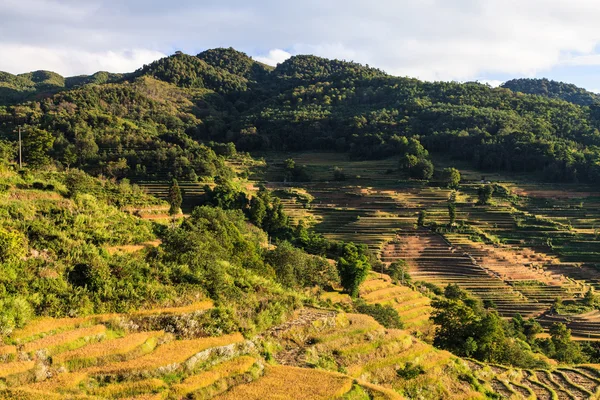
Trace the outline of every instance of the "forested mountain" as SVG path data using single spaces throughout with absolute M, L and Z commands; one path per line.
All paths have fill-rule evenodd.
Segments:
M 159 177 L 164 165 L 176 165 L 174 175 L 187 178 L 203 175 L 211 162 L 198 142 L 234 142 L 240 150 L 278 150 L 335 149 L 356 158 L 404 157 L 403 165 L 409 169 L 428 162 L 428 152 L 442 152 L 453 157 L 470 161 L 478 169 L 537 173 L 542 180 L 600 182 L 600 109 L 589 101 L 583 106 L 559 99 L 516 93 L 506 88 L 492 88 L 476 83 L 428 82 L 391 76 L 377 69 L 355 63 L 309 56 L 295 56 L 272 69 L 233 49 L 212 49 L 191 57 L 180 52 L 152 63 L 124 76 L 104 74 L 64 79 L 50 73 L 34 73 L 21 76 L 4 75 L 4 80 L 22 92 L 38 94 L 36 101 L 0 107 L 1 135 L 12 139 L 15 124 L 27 124 L 51 133 L 47 153 L 64 165 L 75 165 L 91 172 L 120 177 Z M 548 94 L 576 93 L 567 85 L 549 82 L 546 86 Z M 41 96 L 41 87 L 61 88 L 61 93 Z M 506 86 L 527 86 L 527 81 L 514 81 Z M 413 175 L 427 177 L 428 173 L 417 172 Z M 77 84 L 77 89 L 63 90 Z
M 501 86 L 516 92 L 520 92 L 528 94 L 534 94 L 556 99 L 560 99 L 583 106 L 589 106 L 597 102 L 600 98 L 598 94 L 591 92 L 572 84 L 550 80 L 545 78 L 541 79 L 514 79 L 506 82 Z
M 70 77 L 64 77 L 54 72 L 40 70 L 16 75 L 0 71 L 0 104 L 13 104 L 37 97 L 50 95 L 59 91 L 93 83 L 100 84 L 115 82 L 121 79 L 123 75 L 101 71 L 89 76 L 85 75 Z

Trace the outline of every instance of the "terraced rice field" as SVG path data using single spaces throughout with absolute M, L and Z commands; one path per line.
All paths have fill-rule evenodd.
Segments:
M 491 271 L 477 264 L 472 256 L 452 246 L 441 236 L 424 229 L 399 233 L 397 240 L 387 246 L 382 255 L 383 260 L 389 262 L 399 259 L 403 259 L 408 263 L 411 276 L 414 281 L 425 281 L 443 287 L 449 284 L 456 284 L 481 299 L 493 301 L 501 315 L 512 316 L 518 313 L 524 316 L 532 316 L 539 315 L 546 309 L 546 305 L 528 298 Z
M 511 369 L 502 367 L 485 365 L 477 362 L 469 361 L 469 365 L 479 379 L 489 381 L 495 392 L 506 398 L 526 399 L 531 398 L 552 400 L 550 399 L 566 400 L 595 398 L 600 384 L 598 377 L 598 371 L 593 367 L 582 367 L 559 368 L 551 370 L 527 370 Z
M 429 320 L 431 310 L 429 298 L 414 290 L 406 286 L 397 285 L 393 284 L 389 276 L 371 272 L 366 281 L 361 285 L 360 292 L 360 297 L 365 300 L 368 304 L 374 304 L 391 305 L 399 314 L 405 328 L 410 331 L 418 331 L 426 329 L 431 324 Z
M 271 180 L 270 187 L 304 191 L 314 198 L 310 207 L 291 200 L 283 204 L 297 219 L 304 218 L 328 238 L 366 244 L 386 263 L 402 257 L 410 262 L 412 278 L 444 286 L 454 282 L 479 298 L 492 301 L 502 315 L 509 317 L 518 313 L 525 317 L 538 317 L 545 327 L 556 321 L 566 322 L 577 339 L 599 338 L 600 324 L 593 315 L 567 316 L 549 315 L 554 299 L 577 300 L 592 286 L 600 289 L 600 275 L 596 266 L 600 252 L 600 195 L 595 190 L 576 187 L 560 188 L 509 182 L 505 176 L 492 176 L 514 192 L 531 195 L 517 204 L 496 197 L 492 206 L 475 206 L 481 173 L 464 170 L 467 181 L 455 195 L 457 204 L 457 221 L 503 240 L 504 245 L 491 245 L 473 241 L 469 235 L 447 233 L 444 238 L 424 232 L 415 234 L 413 226 L 420 210 L 427 210 L 427 220 L 442 224 L 448 223 L 447 200 L 453 195 L 451 190 L 398 181 L 385 172 L 392 166 L 388 159 L 380 165 L 372 162 L 352 162 L 338 155 L 331 157 L 316 153 L 289 154 L 300 165 L 305 165 L 313 178 L 311 182 L 291 185 L 278 182 L 285 156 L 265 157 L 271 166 L 256 174 L 256 179 Z M 332 182 L 333 168 L 336 164 L 346 170 L 348 181 Z

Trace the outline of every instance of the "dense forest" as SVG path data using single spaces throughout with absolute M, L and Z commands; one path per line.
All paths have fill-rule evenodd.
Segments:
M 88 77 L 63 78 L 56 74 L 41 71 L 17 76 L 3 73 L 0 115 L 0 135 L 9 141 L 14 141 L 13 129 L 19 124 L 30 125 L 30 132 L 48 131 L 50 140 L 40 146 L 63 166 L 75 166 L 93 173 L 109 176 L 152 179 L 165 177 L 165 165 L 176 166 L 170 174 L 184 179 L 195 179 L 210 175 L 219 168 L 206 144 L 234 142 L 239 150 L 338 150 L 355 158 L 414 157 L 416 162 L 428 160 L 424 150 L 470 161 L 477 169 L 493 171 L 536 172 L 542 180 L 568 182 L 600 182 L 600 132 L 600 115 L 594 96 L 572 86 L 544 80 L 512 80 L 500 89 L 476 83 L 428 82 L 391 76 L 377 69 L 350 62 L 296 55 L 272 69 L 233 49 L 212 49 L 195 56 L 178 53 L 145 66 L 130 74 L 121 75 L 101 73 Z M 516 91 L 542 95 L 527 95 Z M 14 104 L 26 98 L 30 101 Z M 413 174 L 427 177 L 428 173 Z
M 501 86 L 515 92 L 519 92 L 538 95 L 556 99 L 560 99 L 583 106 L 590 106 L 597 102 L 600 98 L 598 94 L 586 90 L 578 87 L 575 85 L 551 80 L 545 79 L 513 79 L 506 82 Z

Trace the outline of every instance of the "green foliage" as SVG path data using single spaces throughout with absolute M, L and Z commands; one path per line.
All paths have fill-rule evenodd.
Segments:
M 441 172 L 441 180 L 447 187 L 452 188 L 457 188 L 461 180 L 461 176 L 459 171 L 455 168 L 444 168 Z
M 27 127 L 23 135 L 23 144 L 24 162 L 32 168 L 40 168 L 49 164 L 51 160 L 49 152 L 53 145 L 54 141 L 52 134 L 45 130 L 34 127 Z
M 455 224 L 456 220 L 456 203 L 451 201 L 452 202 L 448 202 L 448 209 L 449 223 L 451 226 Z
M 482 205 L 486 205 L 489 204 L 492 198 L 494 192 L 494 188 L 491 184 L 487 184 L 478 188 L 478 204 Z
M 431 319 L 437 326 L 434 339 L 434 345 L 450 351 L 460 356 L 472 357 L 483 361 L 497 363 L 508 364 L 524 368 L 546 367 L 545 362 L 533 354 L 530 347 L 526 342 L 511 334 L 511 329 L 495 311 L 484 310 L 479 302 L 471 298 L 463 291 L 453 285 L 447 285 L 445 292 L 445 299 L 435 300 L 432 304 L 434 308 Z
M 346 179 L 346 175 L 344 172 L 342 168 L 335 166 L 333 172 L 333 177 L 334 181 L 345 181 Z
M 284 181 L 297 182 L 307 182 L 311 180 L 311 178 L 305 166 L 298 166 L 293 159 L 290 158 L 285 160 L 284 165 Z
M 414 364 L 408 361 L 403 368 L 396 370 L 397 375 L 403 379 L 408 380 L 414 379 L 420 375 L 424 374 L 425 372 L 422 366 Z
M 597 94 L 578 87 L 572 84 L 564 83 L 546 79 L 529 79 L 524 78 L 520 79 L 513 79 L 504 83 L 502 87 L 518 92 L 543 96 L 556 99 L 560 99 L 583 106 L 589 106 L 600 100 L 600 98 Z
M 182 197 L 181 190 L 176 179 L 173 179 L 169 188 L 168 197 L 168 201 L 170 206 L 169 210 L 169 214 L 174 215 L 180 212 L 182 201 Z
M 403 284 L 410 284 L 412 280 L 411 275 L 410 277 L 408 265 L 405 260 L 399 259 L 390 264 L 387 271 L 392 280 L 398 283 Z
M 425 210 L 421 210 L 418 215 L 417 224 L 417 226 L 425 226 L 425 221 L 427 217 L 427 213 Z
M 0 227 L 0 263 L 6 263 L 15 261 L 25 256 L 26 252 L 26 242 L 24 236 L 18 232 L 6 230 Z
M 366 278 L 371 268 L 366 256 L 354 244 L 350 243 L 342 245 L 341 254 L 340 258 L 338 260 L 338 267 L 341 283 L 345 291 L 353 297 L 358 297 L 359 287 Z
M 11 333 L 13 329 L 23 327 L 33 316 L 33 311 L 29 302 L 20 296 L 15 297 L 0 299 L 0 309 L 2 309 L 2 313 L 0 315 L 0 337 L 5 336 Z
M 299 249 L 294 247 L 288 242 L 279 242 L 276 249 L 267 253 L 265 257 L 266 262 L 269 263 L 275 272 L 277 281 L 281 283 L 284 287 L 299 289 L 307 287 L 312 287 L 329 288 L 340 281 L 336 268 L 325 259 L 321 257 L 310 255 Z
M 232 49 L 212 49 L 195 56 L 178 53 L 154 62 L 126 76 L 101 72 L 88 77 L 63 78 L 50 72 L 40 71 L 20 76 L 0 73 L 0 103 L 24 100 L 38 94 L 36 101 L 0 110 L 0 120 L 6 123 L 5 137 L 17 123 L 24 121 L 52 133 L 56 138 L 53 156 L 64 165 L 72 164 L 95 174 L 148 178 L 162 176 L 167 166 L 174 166 L 172 173 L 177 179 L 212 176 L 206 169 L 223 168 L 198 154 L 200 147 L 186 140 L 190 138 L 211 141 L 234 142 L 243 150 L 271 149 L 288 151 L 312 149 L 344 151 L 356 158 L 403 157 L 404 173 L 416 179 L 430 179 L 433 170 L 427 152 L 443 152 L 453 158 L 470 161 L 476 169 L 538 173 L 539 177 L 548 180 L 598 182 L 600 178 L 598 129 L 600 125 L 600 112 L 593 95 L 570 85 L 547 81 L 519 81 L 505 84 L 513 89 L 542 95 L 527 95 L 476 83 L 430 82 L 390 76 L 379 70 L 353 63 L 310 56 L 295 56 L 271 69 Z M 110 168 L 120 160 L 124 161 L 116 168 Z
M 386 328 L 395 329 L 403 329 L 403 324 L 397 311 L 390 305 L 372 304 L 373 305 L 368 304 L 363 301 L 357 301 L 355 304 L 356 311 L 360 313 L 369 315 Z
M 554 358 L 561 362 L 572 364 L 581 363 L 586 361 L 586 357 L 582 352 L 580 345 L 578 343 L 571 340 L 571 332 L 563 323 L 555 323 L 550 329 L 550 333 L 551 337 L 548 339 L 540 339 L 538 344 L 542 351 L 551 358 Z

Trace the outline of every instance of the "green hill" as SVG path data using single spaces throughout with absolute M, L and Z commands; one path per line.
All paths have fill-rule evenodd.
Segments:
M 550 80 L 545 78 L 541 79 L 513 79 L 506 82 L 501 86 L 516 92 L 539 95 L 551 98 L 560 99 L 583 106 L 589 106 L 597 102 L 600 98 L 598 94 L 591 92 L 572 84 Z

